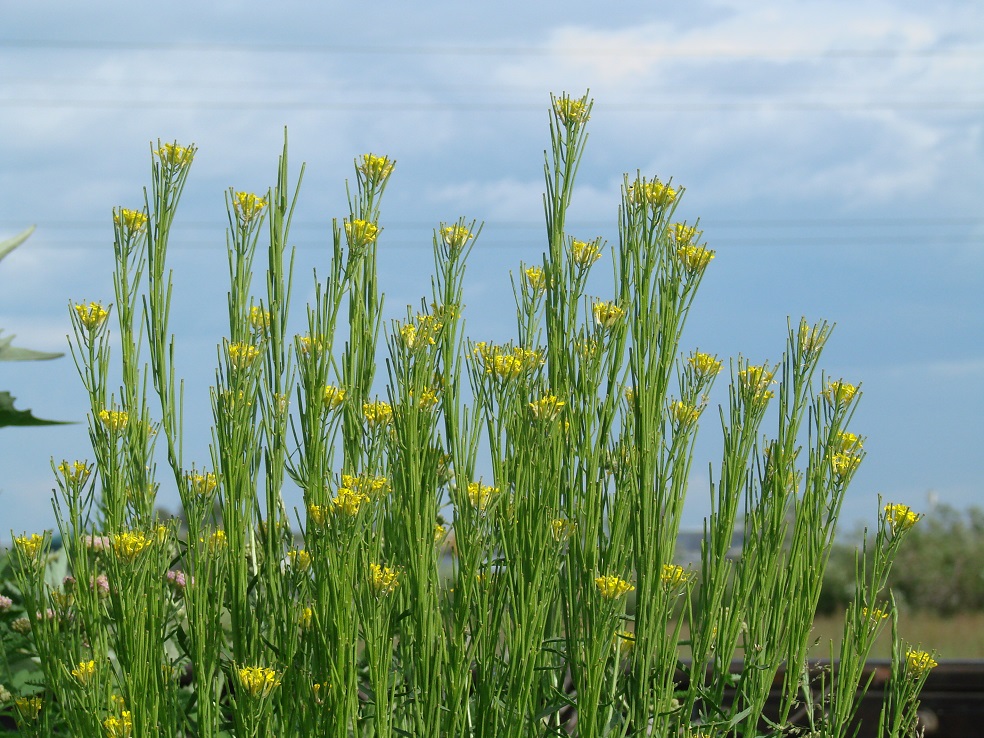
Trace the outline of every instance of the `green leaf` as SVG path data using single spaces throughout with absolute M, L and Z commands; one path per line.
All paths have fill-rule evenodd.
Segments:
M 38 419 L 31 414 L 30 410 L 19 411 L 14 408 L 14 397 L 8 392 L 0 392 L 0 427 L 13 426 L 32 426 L 66 424 L 66 421 L 55 421 Z
M 0 241 L 0 261 L 10 252 L 22 243 L 32 234 L 35 229 L 35 226 L 31 226 L 23 232 L 9 239 Z
M 54 359 L 63 356 L 63 353 L 57 352 L 45 352 L 9 346 L 15 336 L 11 335 L 7 338 L 0 338 L 0 361 L 12 361 L 45 360 Z

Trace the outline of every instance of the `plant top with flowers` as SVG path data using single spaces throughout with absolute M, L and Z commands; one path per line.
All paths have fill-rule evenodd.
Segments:
M 357 159 L 347 216 L 334 222 L 330 249 L 298 335 L 288 334 L 292 254 L 286 246 L 298 190 L 289 187 L 286 145 L 274 187 L 262 195 L 229 190 L 229 334 L 217 348 L 210 458 L 187 458 L 174 337 L 168 331 L 172 276 L 166 261 L 172 222 L 195 156 L 194 146 L 157 145 L 146 208 L 115 210 L 115 301 L 74 305 L 74 356 L 88 398 L 93 460 L 58 463 L 56 503 L 70 576 L 60 583 L 46 576 L 50 536 L 20 534 L 14 548 L 22 619 L 4 638 L 36 656 L 40 674 L 7 708 L 26 735 L 149 736 L 560 736 L 779 736 L 801 729 L 832 737 L 851 735 L 863 669 L 873 641 L 894 609 L 885 581 L 900 544 L 920 517 L 902 504 L 887 505 L 859 570 L 836 667 L 818 679 L 807 663 L 810 632 L 838 513 L 864 452 L 864 439 L 848 429 L 860 392 L 856 386 L 818 374 L 829 325 L 793 324 L 778 362 L 731 361 L 729 399 L 720 414 L 725 453 L 711 480 L 711 506 L 699 562 L 677 562 L 675 549 L 700 421 L 725 362 L 710 353 L 682 348 L 684 321 L 715 256 L 695 224 L 676 219 L 684 188 L 656 178 L 625 177 L 618 211 L 619 243 L 568 232 L 566 222 L 592 109 L 589 98 L 554 98 L 546 170 L 547 249 L 533 264 L 520 264 L 514 285 L 518 331 L 513 341 L 497 344 L 465 338 L 462 284 L 469 253 L 480 241 L 481 226 L 464 218 L 435 227 L 433 293 L 403 320 L 384 322 L 376 262 L 386 253 L 380 206 L 396 162 L 372 153 Z M 882 716 L 883 735 L 907 736 L 933 656 L 896 639 L 896 658 Z M 158 473 L 170 476 L 182 499 L 184 527 L 157 516 Z M 608 295 L 588 294 L 588 273 L 607 255 L 615 280 Z M 303 491 L 303 509 L 287 510 L 281 492 L 291 482 Z M 779 713 L 766 720 L 763 708 L 781 672 Z M 111 360 L 121 367 L 122 384 L 110 388 Z M 736 526 L 745 531 L 740 553 L 731 551 Z M 264 278 L 252 279 L 260 255 Z

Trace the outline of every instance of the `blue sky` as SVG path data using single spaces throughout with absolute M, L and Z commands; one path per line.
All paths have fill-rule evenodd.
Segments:
M 346 215 L 344 181 L 361 152 L 385 153 L 399 162 L 382 208 L 381 277 L 389 317 L 397 317 L 429 291 L 431 228 L 464 215 L 487 223 L 472 257 L 465 295 L 467 334 L 475 340 L 508 339 L 513 330 L 509 273 L 543 252 L 542 171 L 550 93 L 591 91 L 596 106 L 569 225 L 575 237 L 614 239 L 619 186 L 625 172 L 671 178 L 688 189 L 678 216 L 701 222 L 708 245 L 718 251 L 686 328 L 685 346 L 760 362 L 780 359 L 788 317 L 837 323 L 822 366 L 832 376 L 863 384 L 864 396 L 853 429 L 867 436 L 867 456 L 844 506 L 844 522 L 873 521 L 879 494 L 924 510 L 932 499 L 960 507 L 981 503 L 984 424 L 984 4 L 963 2 L 745 1 L 697 2 L 431 3 L 181 2 L 123 5 L 95 0 L 81 5 L 57 2 L 4 3 L 0 54 L 0 238 L 37 224 L 35 236 L 0 264 L 0 328 L 21 347 L 65 351 L 69 301 L 111 300 L 111 208 L 139 206 L 149 178 L 149 141 L 174 140 L 199 146 L 172 245 L 178 371 L 185 377 L 189 451 L 197 445 L 199 465 L 207 460 L 208 389 L 224 318 L 226 189 L 262 191 L 272 184 L 286 126 L 293 170 L 307 162 L 293 239 L 298 251 L 294 313 L 301 317 L 313 266 L 326 263 L 330 219 Z M 50 460 L 89 458 L 85 425 L 0 430 L 0 534 L 52 526 Z M 0 364 L 0 386 L 41 417 L 83 420 L 87 404 L 71 357 L 49 363 Z M 710 413 L 702 430 L 684 525 L 696 528 L 708 510 L 705 467 L 717 459 L 719 429 Z M 598 280 L 597 295 L 610 296 L 607 278 Z M 595 267 L 606 278 L 609 260 Z

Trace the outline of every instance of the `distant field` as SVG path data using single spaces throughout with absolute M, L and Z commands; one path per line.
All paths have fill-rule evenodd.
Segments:
M 943 659 L 984 659 L 984 613 L 973 613 L 944 618 L 935 615 L 921 614 L 899 614 L 899 634 L 903 640 L 914 645 L 921 645 L 923 650 L 938 652 Z M 811 656 L 821 658 L 830 657 L 830 641 L 833 640 L 836 648 L 842 635 L 843 617 L 832 616 L 816 618 L 813 637 L 820 639 L 820 643 L 811 651 Z M 891 647 L 891 626 L 889 622 L 881 634 L 872 653 L 872 658 L 889 658 Z

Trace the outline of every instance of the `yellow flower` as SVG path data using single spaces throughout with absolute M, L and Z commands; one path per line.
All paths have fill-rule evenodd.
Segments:
M 832 467 L 835 475 L 842 479 L 848 476 L 857 468 L 861 461 L 861 457 L 852 453 L 837 452 L 831 458 Z
M 399 585 L 399 574 L 398 570 L 382 566 L 374 563 L 370 565 L 370 585 L 376 597 L 392 594 Z
M 570 520 L 561 518 L 557 518 L 552 520 L 550 525 L 552 537 L 559 543 L 565 543 L 571 536 L 576 528 L 576 523 Z
M 934 668 L 939 665 L 930 654 L 924 651 L 912 649 L 908 649 L 906 653 L 906 667 L 908 674 L 914 678 L 920 677 L 924 673 Z
M 596 323 L 606 330 L 611 328 L 624 317 L 626 311 L 614 302 L 599 301 L 594 303 L 592 307 L 594 318 Z
M 595 583 L 603 598 L 613 600 L 621 597 L 631 591 L 635 590 L 635 587 L 628 582 L 615 575 L 606 575 L 595 578 Z
M 372 222 L 360 219 L 355 219 L 345 222 L 344 226 L 347 239 L 351 248 L 358 249 L 376 241 L 380 230 L 376 224 Z
M 330 385 L 324 388 L 323 395 L 324 406 L 328 410 L 333 410 L 338 408 L 344 403 L 346 396 L 346 390 Z
M 447 533 L 447 527 L 439 523 L 436 523 L 434 529 L 434 539 L 435 543 L 439 543 L 443 539 Z
M 690 575 L 684 568 L 678 565 L 664 564 L 660 578 L 664 586 L 670 589 L 682 587 L 689 581 Z
M 249 314 L 249 320 L 252 327 L 257 333 L 265 334 L 269 329 L 271 321 L 271 316 L 270 312 L 258 306 L 251 306 Z
M 357 476 L 343 473 L 341 476 L 341 486 L 367 494 L 371 496 L 376 496 L 386 491 L 389 483 L 388 478 L 384 476 L 379 476 L 363 475 Z
M 518 347 L 499 346 L 482 342 L 476 344 L 473 353 L 483 365 L 486 374 L 492 375 L 499 380 L 508 380 L 515 379 L 530 372 L 544 363 L 543 357 L 535 350 Z
M 682 401 L 676 401 L 670 404 L 671 412 L 676 422 L 683 426 L 688 426 L 694 423 L 699 418 L 701 411 L 698 407 Z
M 14 543 L 16 547 L 26 559 L 36 561 L 43 546 L 44 542 L 44 536 L 33 532 L 30 537 L 26 536 L 19 536 L 14 538 Z
M 253 220 L 260 215 L 267 204 L 267 200 L 252 193 L 244 192 L 236 192 L 233 197 L 233 207 L 243 225 L 247 225 Z
M 834 406 L 845 406 L 851 403 L 859 389 L 851 384 L 838 381 L 832 381 L 827 384 L 824 395 L 828 403 Z
M 584 99 L 574 99 L 570 98 L 565 95 L 554 100 L 554 109 L 557 116 L 565 127 L 569 129 L 574 126 L 582 124 L 588 121 L 590 116 L 590 106 Z
M 889 614 L 881 609 L 879 608 L 873 608 L 871 609 L 864 607 L 861 614 L 864 621 L 868 624 L 869 628 L 874 628 L 884 619 L 888 618 Z
M 94 659 L 88 661 L 80 662 L 77 667 L 71 670 L 71 674 L 81 686 L 86 687 L 95 675 L 96 667 Z
M 738 376 L 739 387 L 742 393 L 746 395 L 746 401 L 756 403 L 766 401 L 774 397 L 774 392 L 768 389 L 769 385 L 773 382 L 774 372 L 770 371 L 764 366 L 749 366 L 739 371 Z
M 861 450 L 863 446 L 863 440 L 855 434 L 848 432 L 839 432 L 831 445 L 837 450 L 843 452 L 856 452 Z
M 209 537 L 207 542 L 210 551 L 214 553 L 224 548 L 229 544 L 225 530 L 220 529 L 213 532 Z
M 534 417 L 539 420 L 548 421 L 554 420 L 561 412 L 566 403 L 553 394 L 549 394 L 529 403 L 531 409 Z
M 427 387 L 421 394 L 420 398 L 417 403 L 419 409 L 424 410 L 429 410 L 433 408 L 438 404 L 439 398 L 438 392 L 435 390 Z
M 378 156 L 368 153 L 362 156 L 356 168 L 364 175 L 368 182 L 375 184 L 388 178 L 392 173 L 395 163 L 386 156 Z
M 695 352 L 688 358 L 688 362 L 697 375 L 706 378 L 714 376 L 721 371 L 722 362 L 715 357 L 705 353 L 699 352 Z
M 113 432 L 118 432 L 127 427 L 128 421 L 128 415 L 126 411 L 106 410 L 99 411 L 99 418 L 106 428 Z
M 298 616 L 298 623 L 303 630 L 309 628 L 313 620 L 314 611 L 311 607 L 307 606 L 302 608 Z
M 366 420 L 371 427 L 379 427 L 387 425 L 392 422 L 393 416 L 393 410 L 391 405 L 383 400 L 370 403 L 363 403 L 363 412 Z
M 499 493 L 499 489 L 496 487 L 484 485 L 479 482 L 470 482 L 467 487 L 467 495 L 472 505 L 478 510 L 482 512 L 486 511 L 490 503 Z
M 593 242 L 586 242 L 577 240 L 573 240 L 570 249 L 570 257 L 572 262 L 580 269 L 585 269 L 589 267 L 601 257 L 600 249 L 597 241 Z
M 288 552 L 288 556 L 293 567 L 299 571 L 306 571 L 310 566 L 312 561 L 312 557 L 310 553 L 304 549 L 293 549 Z
M 87 305 L 81 304 L 77 304 L 73 306 L 79 321 L 84 328 L 89 332 L 93 332 L 102 326 L 108 316 L 108 312 L 99 302 L 91 302 Z
M 41 696 L 33 696 L 31 697 L 22 697 L 15 699 L 15 706 L 22 719 L 33 722 L 37 720 L 43 704 Z
M 298 336 L 297 339 L 299 348 L 302 355 L 307 356 L 324 349 L 324 343 L 320 337 L 302 336 Z
M 715 251 L 693 245 L 687 245 L 677 249 L 677 256 L 683 264 L 688 273 L 693 274 L 698 274 L 704 271 L 711 260 L 715 259 Z
M 671 232 L 675 242 L 680 249 L 692 244 L 694 241 L 698 240 L 702 232 L 697 230 L 696 227 L 690 226 L 684 223 L 673 223 Z
M 141 531 L 126 531 L 112 537 L 111 542 L 115 555 L 120 559 L 128 563 L 131 563 L 152 544 L 153 539 L 145 533 Z
M 133 725 L 131 712 L 127 710 L 122 710 L 119 717 L 115 716 L 107 717 L 103 722 L 103 726 L 106 731 L 109 738 L 131 738 Z
M 526 283 L 534 294 L 538 294 L 544 291 L 545 287 L 545 275 L 543 269 L 535 266 L 531 266 L 524 271 L 524 278 Z
M 123 208 L 118 210 L 114 210 L 113 217 L 114 221 L 124 232 L 135 233 L 143 229 L 149 219 L 142 211 Z
M 195 152 L 194 147 L 185 147 L 175 144 L 167 143 L 155 152 L 165 166 L 171 168 L 183 168 L 192 162 Z
M 658 178 L 651 181 L 638 180 L 628 187 L 627 194 L 628 203 L 639 206 L 648 206 L 654 209 L 663 208 L 673 203 L 677 197 L 678 192 L 667 184 L 662 183 Z
M 474 237 L 470 230 L 459 223 L 450 225 L 442 225 L 440 232 L 442 238 L 447 246 L 452 249 L 457 250 L 463 247 L 466 242 Z
M 370 502 L 369 496 L 363 492 L 344 487 L 340 487 L 332 501 L 333 507 L 336 513 L 340 513 L 349 517 L 354 517 L 358 514 L 363 504 Z
M 315 525 L 319 527 L 323 526 L 328 518 L 329 509 L 325 506 L 319 505 L 312 503 L 307 506 L 308 517 Z
M 85 483 L 91 472 L 90 467 L 84 462 L 78 461 L 72 462 L 64 461 L 57 467 L 59 472 L 63 475 L 67 483 L 71 486 L 79 486 Z
M 893 533 L 901 533 L 910 529 L 919 521 L 921 516 L 913 511 L 907 505 L 896 503 L 885 505 L 884 509 L 886 520 L 890 523 Z
M 231 343 L 227 346 L 231 365 L 235 369 L 242 369 L 251 365 L 259 355 L 259 350 L 256 346 L 246 343 Z
M 270 667 L 242 667 L 237 670 L 240 683 L 247 694 L 254 699 L 262 699 L 268 697 L 276 687 L 280 685 L 279 674 Z
M 203 499 L 208 499 L 217 487 L 218 480 L 215 474 L 210 472 L 204 473 L 193 472 L 187 473 L 186 477 L 191 491 L 194 496 Z

